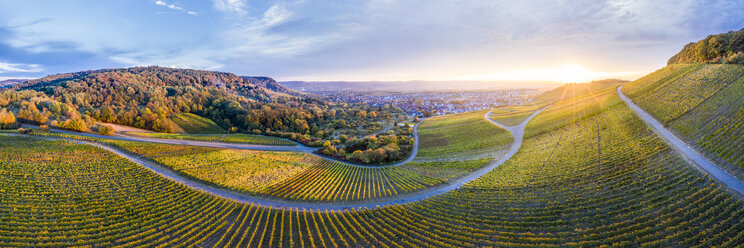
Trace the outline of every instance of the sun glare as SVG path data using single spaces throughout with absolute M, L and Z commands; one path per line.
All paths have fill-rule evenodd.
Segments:
M 591 80 L 595 77 L 597 73 L 590 70 L 580 65 L 576 64 L 567 64 L 557 69 L 552 73 L 555 80 L 561 82 L 565 83 L 576 82 L 586 82 Z
M 619 75 L 628 73 L 610 73 L 593 71 L 579 64 L 565 64 L 561 66 L 549 68 L 536 68 L 520 70 L 506 71 L 482 75 L 472 75 L 461 77 L 457 77 L 452 79 L 465 80 L 503 81 L 548 81 L 565 83 L 576 82 L 581 83 L 605 77 L 611 77 L 616 74 Z

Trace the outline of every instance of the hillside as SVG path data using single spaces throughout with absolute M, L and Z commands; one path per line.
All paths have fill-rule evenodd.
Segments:
M 734 176 L 744 180 L 744 125 L 744 96 L 744 65 L 680 64 L 668 66 L 631 83 L 623 87 L 623 92 L 657 119 L 677 132 L 677 135 L 696 147 Z
M 0 81 L 0 88 L 10 87 L 14 85 L 22 83 L 28 80 L 26 79 L 8 79 Z
M 96 122 L 110 123 L 162 132 L 175 132 L 171 118 L 188 113 L 207 118 L 219 126 L 211 129 L 278 136 L 317 146 L 324 140 L 343 133 L 352 133 L 370 128 L 379 129 L 379 121 L 395 109 L 384 107 L 371 107 L 365 103 L 353 104 L 332 103 L 287 88 L 266 77 L 244 77 L 222 72 L 154 67 L 107 69 L 53 75 L 25 82 L 3 90 L 0 95 L 0 107 L 7 108 L 16 115 L 21 122 L 35 124 L 47 124 L 56 127 L 86 132 Z M 369 117 L 365 113 L 376 111 L 382 114 Z
M 251 83 L 233 74 L 218 72 L 158 67 L 136 67 L 121 69 L 109 69 L 52 75 L 13 86 L 12 90 L 33 94 L 26 90 L 31 90 L 52 98 L 29 110 L 35 113 L 45 108 L 52 113 L 74 118 L 90 117 L 95 120 L 163 132 L 172 132 L 173 128 L 166 118 L 177 113 L 198 113 L 203 116 L 208 116 L 220 122 L 224 126 L 232 126 L 233 123 L 249 128 L 261 127 L 261 125 L 240 125 L 243 119 L 236 114 L 252 109 L 260 109 L 261 105 L 273 102 L 285 95 Z M 32 118 L 31 122 L 43 122 Z M 234 112 L 226 113 L 230 108 Z
M 173 123 L 175 129 L 179 130 L 184 133 L 195 134 L 210 134 L 225 133 L 225 130 L 220 127 L 211 120 L 194 114 L 188 113 L 184 113 L 171 116 L 170 119 Z
M 268 77 L 253 77 L 241 76 L 240 78 L 247 82 L 257 86 L 262 87 L 275 92 L 293 96 L 302 96 L 306 95 L 306 94 L 287 87 L 277 82 L 272 78 Z
M 737 31 L 730 31 L 726 33 L 711 35 L 697 42 L 693 42 L 686 45 L 683 49 L 668 60 L 668 65 L 674 64 L 693 63 L 711 63 L 734 64 L 744 64 L 744 56 L 742 53 L 744 50 L 744 29 Z

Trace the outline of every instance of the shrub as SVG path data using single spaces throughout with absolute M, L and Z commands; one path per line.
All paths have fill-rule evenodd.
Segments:
M 109 125 L 103 125 L 103 124 L 99 126 L 98 133 L 102 135 L 111 135 L 115 133 L 115 131 L 113 127 Z

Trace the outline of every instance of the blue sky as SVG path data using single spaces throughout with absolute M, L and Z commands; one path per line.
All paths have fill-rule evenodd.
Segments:
M 545 1 L 449 0 L 395 1 L 391 0 L 349 1 L 160 0 L 48 1 L 25 0 L 21 1 L 1 0 L 0 5 L 0 78 L 38 77 L 50 74 L 101 68 L 155 65 L 225 71 L 243 75 L 261 75 L 283 80 L 336 81 L 413 80 L 550 80 L 555 76 L 555 81 L 575 80 L 574 74 L 582 74 L 581 80 L 605 77 L 634 77 L 659 68 L 686 43 L 703 38 L 707 35 L 744 28 L 744 1 L 697 1 L 689 0 L 667 1 Z

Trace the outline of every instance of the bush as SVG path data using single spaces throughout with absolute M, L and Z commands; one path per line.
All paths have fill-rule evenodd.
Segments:
M 88 128 L 84 121 L 78 117 L 74 117 L 70 119 L 68 119 L 64 122 L 59 124 L 59 127 L 63 128 L 77 131 L 81 132 L 85 132 L 88 131 Z
M 99 126 L 98 133 L 102 135 L 111 135 L 115 133 L 115 131 L 113 127 L 109 125 L 103 125 L 103 124 Z

